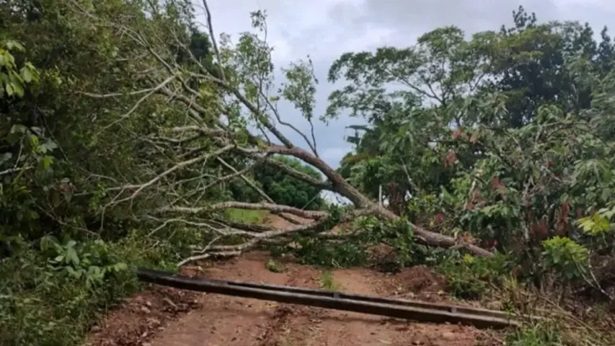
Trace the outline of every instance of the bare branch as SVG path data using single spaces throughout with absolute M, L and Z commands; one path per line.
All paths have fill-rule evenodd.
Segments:
M 213 152 L 208 154 L 196 157 L 192 159 L 180 162 L 168 169 L 146 182 L 137 186 L 139 187 L 129 196 L 123 199 L 117 200 L 112 204 L 118 204 L 126 201 L 131 200 L 138 196 L 140 192 L 162 179 L 164 177 L 180 169 L 191 165 L 208 159 L 220 155 L 225 152 L 230 151 L 233 147 L 232 145 L 228 145 Z
M 229 164 L 224 160 L 218 156 L 217 160 L 223 165 L 227 168 L 234 172 L 234 174 L 236 174 L 240 176 L 243 181 L 247 184 L 260 195 L 268 202 L 270 203 L 274 203 L 273 199 L 269 196 L 252 181 L 248 178 L 241 172 L 237 171 L 236 168 Z
M 190 125 L 186 126 L 174 127 L 168 130 L 171 132 L 179 133 L 188 132 L 196 132 L 204 135 L 211 136 L 222 136 L 227 134 L 226 130 L 220 129 L 213 129 L 200 126 Z
M 313 131 L 313 126 L 311 120 L 309 122 L 311 126 L 312 134 L 312 141 L 300 130 L 290 123 L 283 121 L 281 117 L 277 108 L 261 90 L 261 94 L 262 98 L 264 98 L 267 105 L 271 110 L 276 118 L 279 124 L 286 126 L 290 128 L 302 137 L 306 143 L 310 148 L 315 155 L 318 156 L 316 148 L 316 144 L 315 137 Z
M 20 167 L 7 169 L 2 171 L 0 171 L 0 176 L 17 172 L 19 172 L 31 169 L 34 167 L 32 166 L 23 166 L 25 167 Z
M 207 24 L 214 51 L 218 64 L 222 80 L 226 80 L 223 67 L 221 58 L 214 33 L 212 22 L 212 18 L 207 1 L 203 0 L 203 5 L 205 9 Z
M 178 268 L 188 263 L 194 262 L 196 261 L 205 259 L 210 257 L 211 256 L 207 252 L 215 242 L 219 240 L 222 236 L 217 236 L 212 239 L 200 252 L 202 254 L 198 255 L 192 256 L 181 261 L 177 264 Z
M 229 245 L 209 246 L 209 252 L 203 254 L 198 256 L 193 256 L 180 262 L 180 265 L 212 257 L 229 257 L 236 256 L 245 251 L 253 248 L 262 242 L 275 238 L 288 235 L 295 233 L 299 233 L 314 230 L 322 226 L 327 218 L 304 225 L 298 225 L 287 229 L 279 230 L 274 230 L 257 234 L 254 237 L 243 243 L 238 245 Z
M 147 88 L 145 89 L 136 91 L 128 92 L 118 92 L 102 94 L 98 93 L 88 92 L 82 91 L 78 91 L 77 94 L 83 95 L 88 97 L 102 99 L 109 98 L 113 98 L 125 96 L 131 96 L 138 95 L 151 92 L 154 88 Z
M 273 125 L 269 120 L 266 115 L 261 112 L 257 106 L 252 103 L 238 90 L 225 82 L 218 79 L 214 79 L 215 82 L 235 96 L 256 118 L 258 122 L 262 124 L 269 131 L 284 145 L 289 148 L 294 147 L 294 144 Z
M 271 227 L 258 224 L 248 224 L 235 222 L 231 221 L 223 220 L 216 218 L 215 221 L 220 224 L 231 228 L 236 229 L 252 232 L 256 232 L 260 233 L 270 231 L 273 229 Z
M 282 212 L 296 215 L 301 217 L 313 219 L 319 219 L 329 215 L 327 212 L 321 211 L 302 210 L 302 209 L 284 205 L 268 203 L 251 203 L 232 201 L 224 202 L 214 204 L 204 207 L 189 207 L 173 206 L 162 208 L 158 210 L 161 213 L 176 213 L 195 214 L 193 215 L 211 213 L 211 212 L 233 208 L 251 210 L 268 210 L 272 212 Z
M 103 132 L 109 128 L 126 119 L 133 113 L 134 113 L 143 102 L 159 90 L 165 87 L 170 82 L 175 79 L 175 76 L 170 76 L 161 83 L 155 87 L 150 89 L 147 93 L 136 102 L 129 111 L 120 116 L 117 120 L 114 121 L 110 124 L 102 128 L 99 132 Z

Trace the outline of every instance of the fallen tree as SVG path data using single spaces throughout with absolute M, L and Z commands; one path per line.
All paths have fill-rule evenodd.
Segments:
M 213 234 L 211 242 L 181 263 L 214 256 L 234 256 L 265 242 L 294 233 L 319 232 L 328 230 L 336 223 L 347 221 L 359 215 L 372 215 L 384 220 L 399 221 L 399 216 L 368 198 L 319 157 L 314 133 L 313 118 L 315 82 L 310 61 L 301 61 L 284 70 L 286 79 L 281 88 L 276 91 L 265 17 L 261 12 L 252 13 L 252 23 L 258 34 L 244 33 L 234 47 L 227 37 L 217 42 L 207 1 L 202 1 L 212 52 L 207 58 L 198 58 L 191 49 L 187 33 L 157 31 L 151 28 L 130 26 L 130 21 L 104 22 L 97 17 L 95 11 L 87 10 L 74 1 L 75 9 L 96 25 L 113 26 L 120 35 L 133 42 L 138 49 L 131 52 L 121 52 L 123 58 L 141 61 L 140 82 L 146 86 L 142 90 L 131 90 L 129 95 L 139 95 L 134 105 L 126 114 L 126 118 L 149 98 L 158 97 L 183 110 L 184 117 L 171 124 L 157 123 L 152 133 L 138 134 L 144 144 L 168 159 L 149 167 L 150 176 L 141 183 L 128 182 L 107 189 L 110 197 L 103 210 L 125 204 L 131 205 L 146 193 L 156 194 L 156 208 L 145 214 L 141 212 L 134 217 L 159 223 L 154 231 L 172 224 L 180 224 Z M 313 186 L 339 194 L 352 202 L 354 209 L 340 217 L 321 210 L 304 210 L 275 203 L 250 177 L 249 173 L 262 164 L 267 164 Z M 264 228 L 257 231 L 247 225 L 229 222 L 219 217 L 219 211 L 230 208 L 265 210 L 283 215 L 290 214 L 308 220 L 286 229 Z M 204 199 L 209 190 L 240 178 L 261 197 L 262 203 L 227 201 L 212 204 Z M 464 248 L 474 255 L 490 256 L 491 252 L 457 238 L 430 231 L 416 224 L 410 224 L 417 242 L 431 246 Z M 279 161 L 270 159 L 275 155 L 294 157 L 317 169 L 325 180 L 316 179 Z M 289 116 L 283 116 L 277 107 L 280 100 L 293 104 L 308 125 L 308 131 L 302 131 L 288 121 Z M 127 94 L 111 90 L 82 92 L 89 97 L 114 97 Z M 305 141 L 307 149 L 300 147 L 286 135 L 285 131 L 294 132 Z M 221 245 L 227 237 L 240 237 L 244 241 L 231 245 Z M 178 54 L 190 62 L 178 63 Z M 120 120 L 111 126 L 122 126 Z

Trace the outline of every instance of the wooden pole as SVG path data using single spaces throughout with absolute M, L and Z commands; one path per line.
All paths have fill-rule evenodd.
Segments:
M 213 293 L 229 295 L 241 297 L 312 306 L 371 314 L 426 322 L 449 323 L 459 323 L 484 328 L 503 328 L 513 326 L 519 326 L 517 322 L 506 316 L 502 312 L 472 310 L 472 308 L 439 305 L 422 302 L 421 303 L 366 296 L 357 296 L 334 292 L 320 291 L 280 286 L 265 285 L 198 279 L 175 275 L 171 273 L 142 269 L 138 269 L 137 274 L 138 278 L 142 281 L 178 288 Z

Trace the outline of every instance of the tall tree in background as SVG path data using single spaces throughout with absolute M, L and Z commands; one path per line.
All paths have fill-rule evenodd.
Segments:
M 303 209 L 319 209 L 325 205 L 320 195 L 322 190 L 302 180 L 292 177 L 277 169 L 276 166 L 266 165 L 262 165 L 262 167 L 255 169 L 254 176 L 255 180 L 263 187 L 263 191 L 273 199 L 277 203 L 283 204 Z M 286 165 L 315 179 L 320 179 L 319 173 L 310 167 L 303 164 L 299 160 L 281 157 L 272 159 L 277 160 Z
M 346 80 L 348 85 L 331 94 L 328 116 L 334 117 L 342 111 L 366 118 L 371 125 L 359 141 L 355 151 L 344 158 L 341 170 L 350 181 L 373 196 L 379 185 L 389 187 L 388 196 L 405 196 L 405 199 L 393 198 L 397 208 L 419 222 L 453 233 L 468 231 L 502 250 L 536 248 L 540 241 L 555 234 L 574 236 L 582 231 L 574 223 L 575 219 L 609 205 L 608 195 L 612 192 L 612 113 L 601 105 L 606 102 L 604 85 L 610 85 L 611 65 L 614 58 L 612 41 L 604 29 L 600 43 L 594 41 L 592 28 L 575 22 L 540 24 L 534 15 L 520 8 L 513 13 L 514 27 L 474 34 L 468 41 L 459 29 L 452 27 L 437 29 L 420 37 L 416 45 L 405 49 L 385 47 L 374 52 L 348 53 L 341 56 L 330 68 L 331 81 Z

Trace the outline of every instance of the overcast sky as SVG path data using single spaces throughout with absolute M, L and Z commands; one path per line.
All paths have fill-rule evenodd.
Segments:
M 539 21 L 558 20 L 576 20 L 589 23 L 597 33 L 606 25 L 615 29 L 615 0 L 529 0 L 523 1 L 503 0 L 209 0 L 216 35 L 223 32 L 236 39 L 239 33 L 251 30 L 249 12 L 259 9 L 268 11 L 269 43 L 274 47 L 273 58 L 278 70 L 290 62 L 310 56 L 314 63 L 316 75 L 320 81 L 317 97 L 316 115 L 321 115 L 326 107 L 328 94 L 335 88 L 326 81 L 327 70 L 335 59 L 345 52 L 372 50 L 381 46 L 405 47 L 414 44 L 418 36 L 435 28 L 448 25 L 456 25 L 469 34 L 479 31 L 499 29 L 502 24 L 510 25 L 512 21 L 512 11 L 522 4 L 528 12 L 536 12 Z M 352 134 L 344 127 L 360 120 L 343 118 L 326 125 L 317 123 L 316 133 L 320 156 L 337 168 L 340 159 L 352 148 L 343 137 Z M 299 125 L 298 116 L 292 108 L 284 108 L 284 117 L 292 119 Z M 200 0 L 193 0 L 198 11 L 202 9 Z

